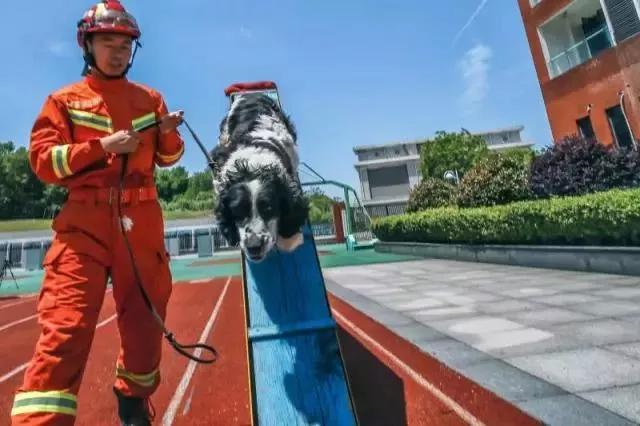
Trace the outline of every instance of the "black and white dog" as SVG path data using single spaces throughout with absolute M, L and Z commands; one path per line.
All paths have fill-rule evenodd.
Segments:
M 274 100 L 264 94 L 237 97 L 220 125 L 219 145 L 211 152 L 214 179 L 214 189 L 218 196 L 215 215 L 222 233 L 230 245 L 234 246 L 238 244 L 249 259 L 255 262 L 261 261 L 275 245 L 285 250 L 292 250 L 302 243 L 301 227 L 306 221 L 309 208 L 297 177 L 298 171 L 297 135 L 293 123 Z

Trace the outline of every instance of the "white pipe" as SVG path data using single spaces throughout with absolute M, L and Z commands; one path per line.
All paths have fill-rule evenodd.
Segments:
M 620 98 L 620 102 L 622 113 L 631 136 L 632 140 L 632 146 L 634 150 L 637 150 L 636 139 L 634 135 L 625 111 L 624 98 L 625 94 L 623 89 L 619 92 Z

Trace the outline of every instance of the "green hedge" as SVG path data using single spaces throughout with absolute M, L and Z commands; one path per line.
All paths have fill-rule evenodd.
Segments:
M 554 198 L 545 200 L 520 202 L 499 206 L 461 209 L 447 207 L 399 216 L 392 216 L 375 220 L 373 230 L 381 241 L 480 244 L 614 245 L 633 246 L 640 245 L 640 189 L 627 190 L 615 190 L 576 197 Z

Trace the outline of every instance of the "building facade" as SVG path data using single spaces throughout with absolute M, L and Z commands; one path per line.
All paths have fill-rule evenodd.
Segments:
M 574 134 L 595 138 L 605 145 L 636 147 L 640 132 L 640 0 L 518 0 L 537 75 L 539 80 L 554 140 L 559 140 Z
M 362 201 L 370 216 L 374 217 L 405 213 L 410 191 L 421 181 L 420 166 L 420 150 L 425 141 L 377 145 L 355 146 L 353 150 L 357 157 L 355 165 L 359 178 Z M 522 141 L 521 134 L 524 127 L 523 126 L 480 133 L 475 133 L 484 139 L 489 149 L 496 150 L 514 148 L 530 147 L 534 143 Z

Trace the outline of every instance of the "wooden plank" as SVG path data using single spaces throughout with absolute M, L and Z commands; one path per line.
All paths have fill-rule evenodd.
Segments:
M 252 402 L 255 425 L 356 425 L 357 421 L 347 381 L 336 332 L 335 322 L 332 317 L 315 245 L 309 226 L 304 228 L 304 244 L 291 253 L 285 253 L 274 250 L 261 262 L 256 264 L 243 259 L 243 270 L 247 307 L 247 316 Z

